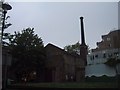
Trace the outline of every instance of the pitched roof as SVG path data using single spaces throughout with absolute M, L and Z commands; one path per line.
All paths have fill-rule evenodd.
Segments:
M 73 53 L 75 54 L 71 53 L 70 53 L 66 51 L 65 50 L 58 47 L 50 43 L 48 43 L 45 47 L 45 48 L 49 47 L 53 47 L 60 50 L 64 53 L 75 57 L 80 57 L 80 55 Z

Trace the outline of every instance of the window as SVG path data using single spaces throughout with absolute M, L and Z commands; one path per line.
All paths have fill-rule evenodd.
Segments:
M 92 60 L 92 56 L 90 56 L 90 60 Z
M 94 54 L 93 56 L 93 61 L 94 59 Z
M 117 56 L 119 55 L 119 52 L 115 52 L 114 55 Z
M 110 47 L 111 47 L 111 44 L 107 45 Z
M 98 55 L 95 55 L 95 58 L 98 58 Z
M 103 57 L 104 58 L 106 58 L 106 54 L 104 52 Z
M 68 75 L 65 75 L 65 79 L 68 80 Z
M 111 56 L 112 58 L 112 54 L 108 54 L 109 59 Z
M 108 36 L 107 41 L 110 41 L 110 38 Z

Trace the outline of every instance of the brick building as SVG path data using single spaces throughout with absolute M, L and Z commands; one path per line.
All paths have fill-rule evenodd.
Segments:
M 97 44 L 97 48 L 96 49 L 92 49 L 92 52 L 99 51 L 107 49 L 113 49 L 120 48 L 120 30 L 116 30 L 112 31 L 105 35 L 102 35 L 102 41 L 100 42 L 95 43 Z
M 83 17 L 80 17 L 81 25 L 81 40 L 80 51 L 80 55 L 75 54 L 71 54 L 58 47 L 51 44 L 49 44 L 45 47 L 46 51 L 47 58 L 46 63 L 46 72 L 45 70 L 46 74 L 45 75 L 46 81 L 59 82 L 71 81 L 75 81 L 80 82 L 84 80 L 85 74 L 85 67 L 87 64 L 87 46 L 85 42 L 84 29 L 83 21 Z
M 57 82 L 72 81 L 82 81 L 84 79 L 85 73 L 85 67 L 83 59 L 81 59 L 81 57 L 79 55 L 75 54 L 71 54 L 58 47 L 53 45 L 54 44 L 48 44 L 45 48 L 47 57 L 46 64 L 46 73 L 45 75 L 46 81 L 53 82 Z

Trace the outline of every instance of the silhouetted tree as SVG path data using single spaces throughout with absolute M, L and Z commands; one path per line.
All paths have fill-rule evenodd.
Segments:
M 70 53 L 76 54 L 80 55 L 80 43 L 78 42 L 72 45 L 68 45 L 64 47 L 64 50 Z M 88 48 L 88 52 L 90 52 L 90 48 Z
M 108 58 L 106 62 L 104 63 L 110 67 L 113 67 L 115 69 L 116 75 L 116 80 L 118 84 L 118 77 L 119 79 L 118 75 L 118 71 L 117 66 L 120 62 L 120 58 L 119 60 L 117 57 L 111 57 L 113 58 Z
M 13 71 L 16 76 L 16 77 L 19 81 L 23 78 L 28 80 L 28 79 L 32 72 L 36 73 L 36 75 L 41 75 L 40 74 L 42 70 L 43 72 L 45 57 L 45 52 L 43 42 L 41 38 L 39 38 L 37 34 L 34 34 L 34 28 L 29 28 L 25 29 L 20 32 L 15 32 L 14 35 L 9 35 L 12 37 L 10 38 L 9 39 L 9 46 L 11 53 L 14 59 L 15 57 L 16 59 L 12 61 L 11 71 Z M 37 76 L 39 77 L 41 76 Z
M 80 43 L 78 42 L 72 45 L 68 45 L 64 47 L 64 50 L 70 53 L 73 53 L 80 54 Z

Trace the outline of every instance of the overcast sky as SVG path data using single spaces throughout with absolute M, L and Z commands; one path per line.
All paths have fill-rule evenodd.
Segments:
M 81 27 L 80 26 L 80 22 L 79 17 L 82 16 L 84 17 L 84 25 L 86 40 L 86 44 L 88 44 L 91 48 L 95 48 L 96 46 L 96 42 L 102 41 L 101 40 L 101 35 L 103 35 L 109 33 L 109 31 L 114 30 L 114 28 L 118 29 L 118 3 L 116 2 L 10 2 L 8 3 L 12 6 L 12 10 L 10 11 L 8 11 L 8 16 L 9 14 L 11 18 L 8 21 L 13 24 L 9 28 L 4 31 L 12 33 L 15 31 L 20 31 L 24 28 L 31 27 L 31 28 L 35 28 L 35 33 L 39 35 L 42 39 L 45 45 L 49 43 L 51 43 L 58 46 L 59 47 L 63 48 L 65 46 L 70 44 L 74 44 L 78 41 L 82 42 L 81 41 L 80 37 L 80 31 Z

